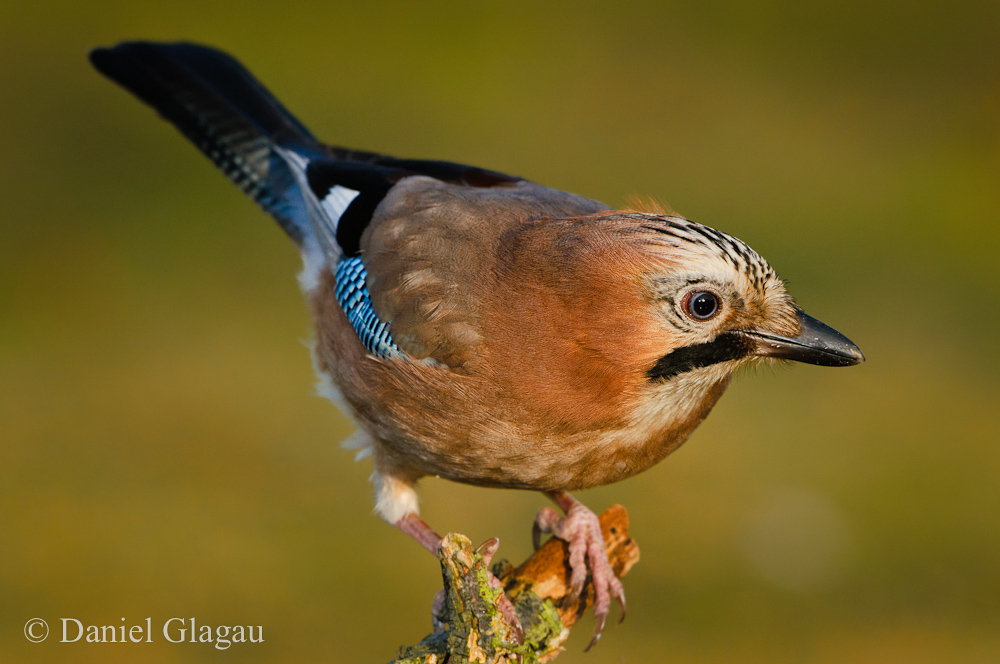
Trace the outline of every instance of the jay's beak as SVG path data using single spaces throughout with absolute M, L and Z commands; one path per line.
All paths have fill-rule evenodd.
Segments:
M 861 363 L 865 358 L 859 348 L 845 336 L 825 324 L 797 309 L 797 316 L 800 327 L 799 334 L 793 337 L 787 337 L 761 332 L 746 333 L 757 341 L 758 345 L 756 355 L 779 359 L 784 359 L 824 366 L 849 366 Z

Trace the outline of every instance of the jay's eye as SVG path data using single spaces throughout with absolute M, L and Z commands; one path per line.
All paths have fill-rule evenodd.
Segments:
M 705 321 L 715 316 L 720 311 L 720 304 L 718 296 L 711 292 L 707 291 L 697 291 L 687 295 L 684 302 L 684 309 L 694 319 L 700 321 Z

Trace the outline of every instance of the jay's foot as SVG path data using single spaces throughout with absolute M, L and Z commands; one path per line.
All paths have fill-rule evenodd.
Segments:
M 588 651 L 599 640 L 608 616 L 612 599 L 618 600 L 621 610 L 619 622 L 625 618 L 626 604 L 623 586 L 610 565 L 603 536 L 597 515 L 564 491 L 547 493 L 567 514 L 561 518 L 554 508 L 546 507 L 540 510 L 533 529 L 533 538 L 535 549 L 539 549 L 541 533 L 549 533 L 569 544 L 570 584 L 574 597 L 579 597 L 583 590 L 589 571 L 592 578 L 595 593 L 594 608 L 596 627 L 594 636 L 587 648 Z

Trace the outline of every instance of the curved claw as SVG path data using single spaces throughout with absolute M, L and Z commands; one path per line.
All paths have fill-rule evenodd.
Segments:
M 554 530 L 562 519 L 556 511 L 550 507 L 543 507 L 539 511 L 532 528 L 532 535 L 533 547 L 536 552 L 541 548 L 541 537 L 542 533 L 554 533 Z
M 488 567 L 491 563 L 492 559 L 499 547 L 500 542 L 498 538 L 494 537 L 487 540 L 476 549 L 476 552 L 482 556 L 484 565 Z
M 595 630 L 595 634 L 584 650 L 584 652 L 588 652 L 594 646 L 595 646 L 600 639 L 604 625 L 604 621 L 603 617 L 597 621 L 597 626 Z
M 615 577 L 613 582 L 617 582 L 617 590 L 615 587 L 615 583 L 611 583 L 611 589 L 610 596 L 617 600 L 620 606 L 620 616 L 617 624 L 622 624 L 625 617 L 626 611 L 625 595 L 619 579 Z M 608 612 L 598 613 L 595 607 L 595 616 L 596 620 L 595 633 L 584 652 L 589 651 L 599 641 L 606 623 Z M 610 599 L 607 603 L 610 604 Z

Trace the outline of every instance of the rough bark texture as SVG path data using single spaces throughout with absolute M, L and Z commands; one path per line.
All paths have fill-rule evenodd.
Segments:
M 414 646 L 401 648 L 393 664 L 497 664 L 509 662 L 549 662 L 559 654 L 572 626 L 594 601 L 594 591 L 589 579 L 581 596 L 573 598 L 569 583 L 568 547 L 563 541 L 552 538 L 527 560 L 516 568 L 505 560 L 493 564 L 492 572 L 503 584 L 507 596 L 513 604 L 524 630 L 523 643 L 518 643 L 513 629 L 504 621 L 497 603 L 501 593 L 490 586 L 487 570 L 481 555 L 474 550 L 467 537 L 450 533 L 443 540 L 440 553 L 446 598 L 443 612 L 439 619 L 443 627 Z M 615 504 L 599 517 L 610 561 L 617 576 L 624 576 L 639 557 L 638 547 L 628 534 L 629 521 L 626 509 Z

